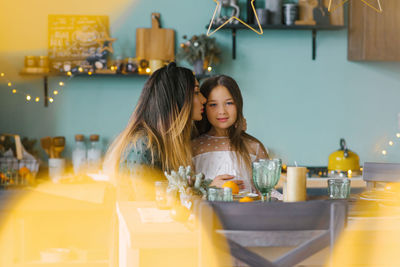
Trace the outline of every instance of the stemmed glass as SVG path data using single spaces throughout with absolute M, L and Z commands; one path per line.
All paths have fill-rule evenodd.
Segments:
M 253 181 L 256 188 L 261 192 L 261 196 L 262 202 L 271 202 L 271 192 L 278 182 L 280 178 L 282 162 L 281 159 L 272 159 L 270 160 L 262 160 L 252 163 L 252 169 Z

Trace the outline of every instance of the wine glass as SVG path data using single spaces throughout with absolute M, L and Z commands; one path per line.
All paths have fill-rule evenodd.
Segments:
M 278 182 L 280 178 L 282 162 L 281 159 L 273 159 L 271 160 L 264 160 L 252 163 L 252 169 L 253 181 L 256 188 L 261 192 L 261 196 L 262 202 L 271 202 L 271 192 Z

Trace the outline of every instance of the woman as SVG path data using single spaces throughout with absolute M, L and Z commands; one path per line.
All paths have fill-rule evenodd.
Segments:
M 140 183 L 154 184 L 153 180 L 165 179 L 162 174 L 163 171 L 177 170 L 182 165 L 191 165 L 191 139 L 193 120 L 201 120 L 206 100 L 200 92 L 199 85 L 191 70 L 177 66 L 174 62 L 154 72 L 145 84 L 136 107 L 126 127 L 119 135 L 109 148 L 106 157 L 107 168 L 114 173 L 124 174 L 130 178 L 134 184 L 134 188 L 141 190 Z

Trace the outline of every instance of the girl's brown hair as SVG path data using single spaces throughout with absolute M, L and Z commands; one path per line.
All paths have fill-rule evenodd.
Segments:
M 243 100 L 239 86 L 233 78 L 225 75 L 218 75 L 208 79 L 201 85 L 200 90 L 204 97 L 208 98 L 213 89 L 218 86 L 224 86 L 231 94 L 235 105 L 237 109 L 237 118 L 235 123 L 228 128 L 228 135 L 233 150 L 237 153 L 239 161 L 244 160 L 245 165 L 249 168 L 251 168 L 250 148 L 249 140 L 258 143 L 263 151 L 268 156 L 265 148 L 259 140 L 245 132 L 245 120 L 243 114 Z M 195 123 L 197 128 L 198 134 L 204 134 L 211 130 L 212 126 L 205 115 L 202 120 Z
M 136 144 L 139 138 L 145 137 L 148 139 L 147 146 L 151 153 L 152 166 L 157 160 L 161 162 L 162 171 L 176 170 L 181 165 L 191 165 L 191 156 L 190 141 L 193 122 L 191 118 L 192 106 L 195 84 L 195 78 L 191 70 L 181 67 L 177 67 L 175 63 L 170 63 L 169 65 L 154 72 L 150 77 L 145 84 L 135 109 L 126 127 L 113 142 L 108 150 L 106 157 L 106 166 L 113 172 L 118 171 L 120 163 L 125 159 L 127 150 Z

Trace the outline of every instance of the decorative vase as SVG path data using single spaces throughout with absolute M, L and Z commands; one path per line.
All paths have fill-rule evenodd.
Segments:
M 204 74 L 204 64 L 203 60 L 199 59 L 197 60 L 193 63 L 193 67 L 194 69 L 195 75 L 200 75 Z

